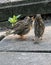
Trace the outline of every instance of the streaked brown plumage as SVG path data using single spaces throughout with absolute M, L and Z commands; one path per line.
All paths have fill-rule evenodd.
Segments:
M 34 30 L 35 34 L 35 37 L 41 38 L 40 37 L 42 38 L 44 31 L 45 27 L 44 23 L 40 14 L 38 14 L 35 19 L 34 26 L 35 32 Z
M 17 22 L 13 28 L 14 32 L 12 33 L 16 34 L 20 35 L 23 39 L 23 35 L 27 34 L 30 30 L 32 26 L 32 22 L 33 22 L 31 18 L 27 16 L 27 17 L 24 18 L 24 20 L 21 20 Z
M 0 38 L 0 40 L 9 35 L 13 33 L 16 34 L 20 35 L 21 38 L 24 39 L 23 35 L 27 34 L 30 30 L 31 30 L 33 21 L 32 18 L 31 18 L 28 16 L 23 19 L 25 20 L 21 20 L 17 22 L 14 26 L 7 30 L 6 31 L 5 35 L 2 35 Z

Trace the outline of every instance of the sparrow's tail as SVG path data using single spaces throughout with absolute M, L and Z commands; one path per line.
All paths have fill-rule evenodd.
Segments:
M 5 32 L 6 33 L 0 36 L 0 41 L 7 36 L 14 33 L 14 30 L 8 30 Z
M 0 42 L 5 36 L 5 35 L 1 35 L 0 38 Z

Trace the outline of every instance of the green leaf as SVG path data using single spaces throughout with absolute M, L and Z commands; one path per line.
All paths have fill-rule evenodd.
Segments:
M 8 20 L 11 24 L 15 24 L 18 20 L 18 18 L 22 15 L 15 16 L 14 14 L 12 18 L 10 16 Z
M 11 23 L 13 23 L 13 19 L 11 18 L 10 18 L 7 20 Z
M 18 19 L 21 15 L 18 15 L 17 18 Z
M 15 15 L 13 15 L 13 19 L 17 19 Z
M 13 18 L 9 18 L 8 21 L 11 23 L 16 23 L 17 21 L 16 17 L 14 15 Z

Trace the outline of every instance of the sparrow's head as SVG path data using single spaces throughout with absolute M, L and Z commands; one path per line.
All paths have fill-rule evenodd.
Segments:
M 36 20 L 38 20 L 38 21 L 42 19 L 41 14 L 37 14 L 36 16 Z
M 31 17 L 27 16 L 23 19 L 25 20 L 29 20 L 30 18 Z

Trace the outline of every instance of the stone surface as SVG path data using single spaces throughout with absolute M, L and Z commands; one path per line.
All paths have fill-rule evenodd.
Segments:
M 50 51 L 51 49 L 51 23 L 47 23 L 49 24 L 46 24 L 44 35 L 43 34 L 43 38 L 40 42 L 39 40 L 39 44 L 35 44 L 34 41 L 31 40 L 34 39 L 34 30 L 33 29 L 26 35 L 27 39 L 26 40 L 22 40 L 18 39 L 18 36 L 17 35 L 13 35 L 13 34 L 6 37 L 1 41 L 0 42 L 0 50 L 9 51 L 7 50 L 20 51 Z
M 13 53 L 9 52 L 1 52 L 0 55 L 0 65 L 51 65 L 51 52 L 50 54 L 48 53 L 19 53 L 15 52 L 17 53 L 11 52 Z

